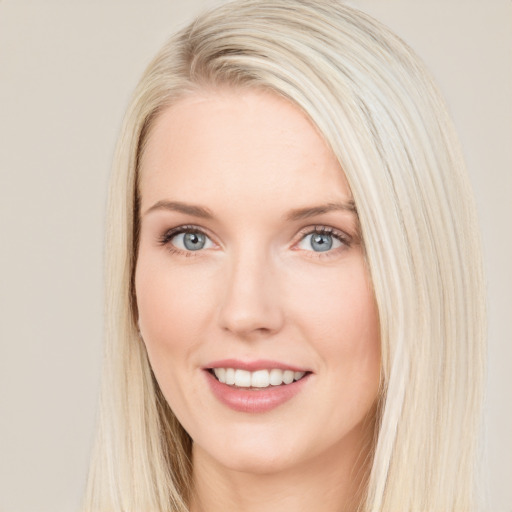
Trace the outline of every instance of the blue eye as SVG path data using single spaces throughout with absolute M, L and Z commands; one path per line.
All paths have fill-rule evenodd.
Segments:
M 315 231 L 308 234 L 302 238 L 298 245 L 300 249 L 317 252 L 326 252 L 330 250 L 335 249 L 343 245 L 344 242 L 341 239 L 341 237 L 330 232 L 324 231 Z
M 212 241 L 203 233 L 196 231 L 183 231 L 183 232 L 176 234 L 168 241 L 178 249 L 185 251 L 198 251 L 203 249 L 207 249 L 213 247 Z

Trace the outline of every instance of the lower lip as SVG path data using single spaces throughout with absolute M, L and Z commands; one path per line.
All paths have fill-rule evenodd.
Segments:
M 263 413 L 272 410 L 289 401 L 300 392 L 310 375 L 308 374 L 299 380 L 287 385 L 274 386 L 270 386 L 266 388 L 253 388 L 249 389 L 232 387 L 217 380 L 209 371 L 205 371 L 208 383 L 213 393 L 220 402 L 232 409 L 238 412 L 253 413 Z

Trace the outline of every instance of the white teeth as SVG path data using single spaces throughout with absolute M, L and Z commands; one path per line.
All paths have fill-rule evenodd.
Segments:
M 224 371 L 226 371 L 226 384 L 230 385 L 234 385 L 235 383 L 235 370 L 232 368 L 228 368 Z
M 285 384 L 289 384 L 293 382 L 294 378 L 294 372 L 289 370 L 285 370 L 283 374 L 283 381 Z
M 258 388 L 268 387 L 270 383 L 269 378 L 269 374 L 268 370 L 260 370 L 252 373 L 251 380 L 251 386 L 254 387 L 260 387 Z
M 305 372 L 299 371 L 295 372 L 294 373 L 294 380 L 298 380 L 302 378 L 305 374 Z
M 235 382 L 234 384 L 239 387 L 250 387 L 251 385 L 251 372 L 245 370 L 237 369 L 235 372 Z
M 217 368 L 215 374 L 216 376 L 221 383 L 226 383 L 226 369 L 224 368 Z
M 273 369 L 271 370 L 270 371 L 270 384 L 275 386 L 276 385 L 281 385 L 283 381 L 283 371 L 279 369 Z
M 278 386 L 284 384 L 286 385 L 303 378 L 306 372 L 300 371 L 295 372 L 291 370 L 272 369 L 270 370 L 259 370 L 252 372 L 245 370 L 230 368 L 214 368 L 213 371 L 218 380 L 222 383 L 239 387 L 246 387 L 265 388 L 271 386 Z

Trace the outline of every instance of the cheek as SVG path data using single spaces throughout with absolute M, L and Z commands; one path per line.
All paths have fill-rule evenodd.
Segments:
M 196 272 L 192 280 L 190 270 L 170 266 L 165 255 L 158 257 L 151 253 L 140 255 L 137 264 L 135 279 L 135 287 L 140 328 L 152 370 L 167 401 L 176 415 L 187 422 L 189 411 L 187 404 L 192 398 L 199 395 L 196 382 L 191 382 L 188 377 L 197 364 L 194 355 L 202 338 L 200 334 L 204 329 L 209 292 L 205 288 L 205 282 Z
M 295 278 L 293 288 L 289 292 L 289 296 L 297 312 L 296 316 L 308 319 L 311 326 L 315 328 L 318 339 L 329 340 L 335 345 L 331 348 L 357 348 L 353 345 L 365 345 L 364 341 L 372 342 L 377 345 L 374 340 L 379 337 L 378 315 L 373 293 L 364 263 L 355 258 L 340 269 L 332 269 L 328 272 L 303 274 L 300 280 Z M 361 343 L 354 343 L 357 339 Z
M 209 293 L 205 285 L 208 281 L 204 279 L 196 272 L 191 279 L 190 270 L 170 266 L 165 256 L 161 257 L 141 254 L 138 260 L 135 277 L 135 287 L 140 329 L 145 342 L 151 363 L 158 379 L 159 364 L 164 365 L 164 360 L 167 367 L 175 361 L 183 365 L 183 359 L 194 350 L 195 340 L 201 339 L 198 334 L 202 331 L 208 311 L 208 299 Z
M 301 288 L 293 296 L 297 318 L 302 318 L 302 328 L 308 332 L 308 336 L 315 344 L 330 375 L 331 382 L 335 380 L 341 393 L 346 389 L 347 393 L 375 395 L 378 389 L 380 372 L 380 330 L 378 312 L 370 282 L 362 257 L 360 261 L 352 261 L 338 272 L 332 272 L 324 277 L 319 275 L 313 280 L 303 280 Z

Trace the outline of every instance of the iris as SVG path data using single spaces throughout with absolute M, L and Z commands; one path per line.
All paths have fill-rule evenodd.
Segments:
M 184 247 L 188 250 L 193 251 L 199 250 L 204 248 L 206 241 L 205 235 L 200 233 L 189 232 L 183 234 L 183 243 Z
M 332 235 L 315 233 L 309 236 L 311 236 L 310 242 L 312 247 L 314 251 L 321 252 L 327 251 L 331 249 L 333 244 L 333 239 Z

